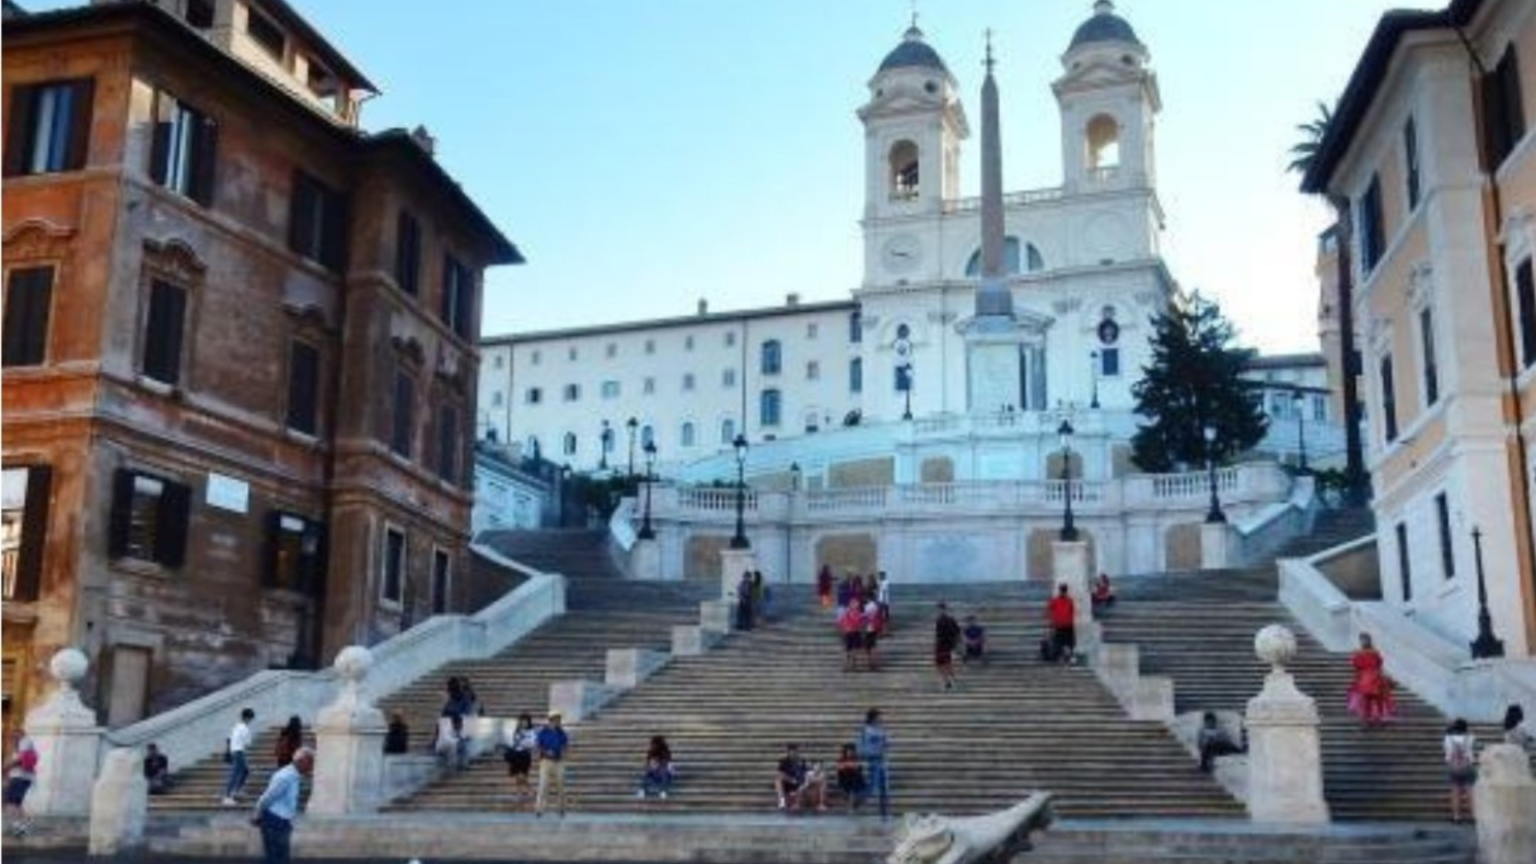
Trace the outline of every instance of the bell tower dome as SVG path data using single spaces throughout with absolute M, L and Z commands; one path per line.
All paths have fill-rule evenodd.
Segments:
M 1091 17 L 1078 27 L 1062 59 L 1064 74 L 1053 85 L 1061 116 L 1063 152 L 1063 184 L 1068 194 L 1107 189 L 1155 187 L 1154 132 L 1155 117 L 1161 107 L 1156 78 L 1147 65 L 1151 55 L 1128 22 L 1117 14 L 1112 0 L 1097 0 Z

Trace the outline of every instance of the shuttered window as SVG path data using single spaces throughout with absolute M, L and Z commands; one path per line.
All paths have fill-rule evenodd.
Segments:
M 0 349 L 3 354 L 3 365 L 8 367 L 41 365 L 46 361 L 48 328 L 51 308 L 51 292 L 54 274 L 53 267 L 30 267 L 10 271 L 7 281 L 4 310 L 3 344 Z
M 449 554 L 441 549 L 435 549 L 433 559 L 432 604 L 432 614 L 445 614 L 449 609 L 450 573 L 451 560 Z
M 1533 263 L 1530 257 L 1517 264 L 1515 280 L 1517 311 L 1520 328 L 1521 361 L 1522 367 L 1529 367 L 1536 363 L 1536 274 L 1533 274 Z
M 414 420 L 414 401 L 415 393 L 414 380 L 402 370 L 398 370 L 395 378 L 391 438 L 391 448 L 396 454 L 408 459 L 411 457 Z
M 1379 367 L 1379 381 L 1381 389 L 1381 395 L 1384 441 L 1391 444 L 1398 436 L 1394 374 L 1392 359 L 1389 354 L 1381 359 Z
M 180 568 L 185 561 L 191 496 L 189 487 L 166 479 L 125 469 L 118 469 L 114 477 L 114 491 L 109 523 L 108 552 L 113 559 L 124 557 L 153 562 L 169 568 Z
M 290 344 L 287 415 L 286 424 L 289 429 L 313 436 L 317 432 L 319 365 L 319 350 L 314 346 L 301 340 L 293 340 Z
M 346 257 L 346 197 L 303 171 L 295 171 L 290 207 L 289 246 L 292 251 L 337 272 L 344 270 Z
M 146 377 L 168 384 L 179 384 L 186 304 L 186 291 L 181 287 L 156 279 L 151 285 L 150 300 L 147 318 L 141 370 Z
M 273 510 L 268 512 L 266 539 L 267 558 L 263 576 L 263 584 L 269 587 L 296 591 L 311 595 L 318 592 L 322 580 L 324 544 L 322 523 L 294 513 Z
M 401 210 L 397 219 L 397 235 L 395 276 L 398 287 L 406 293 L 415 296 L 418 292 L 420 261 L 420 230 L 418 221 L 409 213 Z
M 3 472 L 4 511 L 0 521 L 0 568 L 3 572 L 3 595 L 6 600 L 32 601 L 38 598 L 41 585 L 51 497 L 51 465 L 6 467 Z
M 453 406 L 445 404 L 439 407 L 437 428 L 438 438 L 438 450 L 437 467 L 439 476 L 450 484 L 456 482 L 461 444 L 459 437 L 458 412 Z
M 1512 44 L 1507 49 L 1494 69 L 1484 76 L 1481 86 L 1483 101 L 1484 140 L 1488 171 L 1496 171 L 1525 134 L 1525 121 L 1518 59 Z
M 461 338 L 469 339 L 473 336 L 471 332 L 474 294 L 473 275 L 470 270 L 453 256 L 445 254 L 443 264 L 443 279 L 440 314 L 441 320 Z
M 1367 276 L 1375 269 L 1385 251 L 1385 227 L 1383 223 L 1382 195 L 1379 177 L 1374 174 L 1360 203 L 1358 217 L 1360 228 L 1362 264 L 1362 273 Z
M 154 128 L 149 172 L 156 183 L 206 206 L 212 204 L 218 127 L 206 114 L 163 92 L 156 94 Z
M 406 535 L 398 529 L 390 527 L 386 528 L 382 563 L 381 596 L 384 601 L 399 604 L 403 597 L 403 585 L 407 552 Z
M 42 174 L 78 170 L 84 166 L 88 148 L 93 96 L 93 79 L 79 79 L 33 84 L 16 85 L 11 89 L 9 125 L 6 145 L 5 172 L 7 176 Z

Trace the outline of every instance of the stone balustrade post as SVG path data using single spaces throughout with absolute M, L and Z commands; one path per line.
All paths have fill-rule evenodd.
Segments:
M 338 653 L 333 666 L 342 683 L 335 701 L 319 711 L 315 727 L 316 753 L 312 792 L 307 809 L 310 813 L 335 815 L 376 812 L 383 795 L 384 771 L 383 741 L 387 728 L 382 712 L 371 703 L 362 685 L 372 665 L 372 653 L 366 648 L 353 645 Z
M 1095 641 L 1097 630 L 1093 623 L 1088 552 L 1088 544 L 1084 541 L 1065 541 L 1057 539 L 1052 541 L 1052 564 L 1053 584 L 1050 596 L 1055 596 L 1058 585 L 1066 584 L 1075 607 L 1075 630 L 1080 650 Z
M 1296 655 L 1296 638 L 1290 630 L 1277 624 L 1264 627 L 1255 638 L 1255 650 L 1260 659 L 1273 665 L 1261 692 L 1247 703 L 1246 719 L 1249 742 L 1249 791 L 1247 806 L 1254 822 L 1292 824 L 1325 824 L 1331 818 L 1323 794 L 1323 779 L 1318 716 L 1314 700 L 1299 691 L 1284 665 Z
M 1486 748 L 1480 758 L 1478 780 L 1474 787 L 1474 811 L 1476 815 L 1478 846 L 1478 861 L 1482 864 L 1526 864 L 1536 860 L 1536 782 L 1532 776 L 1529 757 L 1522 747 L 1511 744 L 1496 744 Z
M 89 827 L 88 854 L 109 856 L 138 847 L 142 842 L 147 813 L 148 788 L 143 773 L 142 755 L 136 748 L 113 748 L 105 756 L 92 793 Z
M 1200 528 L 1201 568 L 1207 570 L 1220 570 L 1230 566 L 1229 540 L 1231 529 L 1227 522 L 1203 522 Z
M 641 538 L 636 541 L 631 551 L 632 571 L 635 579 L 650 581 L 656 581 L 664 578 L 660 545 L 659 541 L 655 538 L 647 539 Z
M 38 753 L 36 780 L 26 800 L 26 809 L 33 815 L 79 816 L 88 814 L 104 730 L 97 725 L 95 712 L 83 704 L 76 686 L 90 667 L 86 656 L 76 648 L 66 648 L 55 653 L 48 667 L 57 687 L 44 702 L 25 716 L 24 727 Z
M 758 569 L 757 555 L 753 549 L 737 549 L 725 548 L 720 551 L 721 561 L 720 582 L 722 599 L 736 601 L 737 586 L 744 572 Z

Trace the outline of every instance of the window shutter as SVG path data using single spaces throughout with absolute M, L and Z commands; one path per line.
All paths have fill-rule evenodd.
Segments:
M 22 539 L 19 551 L 15 598 L 21 600 L 35 600 L 39 595 L 51 497 L 51 466 L 43 465 L 29 467 L 22 525 Z
M 456 305 L 457 321 L 456 332 L 466 340 L 472 339 L 472 334 L 475 291 L 473 275 L 469 268 L 461 264 L 459 268 L 458 290 L 459 294 Z
M 277 585 L 277 570 L 281 545 L 281 525 L 282 513 L 278 510 L 272 509 L 267 512 L 265 519 L 264 543 L 261 576 L 261 586 L 270 587 Z
M 290 203 L 289 246 L 291 251 L 307 257 L 313 255 L 315 251 L 310 248 L 311 239 L 314 235 L 314 199 L 316 191 L 308 175 L 301 171 L 295 171 Z
M 6 298 L 3 342 L 0 346 L 3 365 L 37 365 L 45 360 L 48 323 L 50 312 L 53 271 L 52 267 L 35 267 L 11 271 Z
M 1513 46 L 1509 46 L 1501 63 L 1499 79 L 1503 109 L 1507 129 L 1506 152 L 1523 138 L 1525 131 L 1524 111 L 1518 62 L 1518 57 Z
M 331 190 L 323 190 L 321 194 L 323 203 L 319 261 L 328 268 L 338 273 L 345 272 L 347 260 L 348 201 L 345 195 Z
M 151 300 L 144 355 L 144 371 L 150 378 L 172 385 L 178 384 L 185 311 L 185 290 L 166 282 L 155 281 L 151 287 Z
M 159 522 L 157 536 L 155 540 L 155 554 L 157 562 L 168 568 L 179 568 L 185 563 L 190 505 L 190 486 L 166 480 L 159 504 Z
M 301 553 L 298 571 L 298 590 L 308 595 L 318 595 L 323 589 L 325 569 L 326 543 L 326 535 L 324 523 L 306 519 L 304 539 L 306 545 L 312 546 L 312 551 Z
M 315 434 L 317 427 L 317 396 L 319 357 L 317 349 L 307 343 L 296 340 L 291 343 L 290 358 L 287 425 L 291 429 L 308 434 Z
M 94 88 L 94 79 L 85 79 L 74 83 L 71 106 L 69 153 L 67 159 L 66 170 L 77 170 L 84 167 L 88 153 Z
M 215 187 L 218 126 L 211 118 L 200 116 L 194 147 L 193 175 L 190 197 L 203 206 L 211 206 Z
M 149 171 L 151 179 L 158 185 L 164 186 L 167 179 L 167 165 L 172 127 L 170 120 L 163 115 L 168 102 L 174 104 L 166 94 L 156 93 L 153 112 L 155 121 L 153 125 Z
M 454 280 L 456 264 L 452 256 L 444 254 L 442 265 L 442 278 L 440 298 L 440 320 L 451 327 L 453 323 L 453 311 L 455 284 Z
M 108 555 L 112 558 L 119 558 L 127 553 L 135 472 L 125 468 L 119 468 L 114 472 L 112 502 L 109 520 L 108 543 Z
M 28 159 L 31 134 L 34 120 L 37 88 L 33 85 L 17 85 L 11 88 L 4 170 L 6 177 L 24 173 Z

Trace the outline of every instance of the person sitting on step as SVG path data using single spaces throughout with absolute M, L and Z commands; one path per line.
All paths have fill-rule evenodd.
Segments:
M 1212 712 L 1208 711 L 1203 714 L 1202 725 L 1198 733 L 1197 740 L 1200 756 L 1200 770 L 1208 774 L 1213 770 L 1215 758 L 1247 752 L 1244 747 L 1234 742 L 1231 735 L 1220 725 L 1217 716 Z
M 814 769 L 800 756 L 797 743 L 787 743 L 785 753 L 778 763 L 775 784 L 779 810 L 796 810 L 814 803 L 818 811 L 825 811 L 825 779 L 819 770 Z
M 646 756 L 640 787 L 636 796 L 643 799 L 653 794 L 666 801 L 675 776 L 672 767 L 672 754 L 664 736 L 657 735 L 652 737 Z
M 845 798 L 847 809 L 851 812 L 862 806 L 868 795 L 868 785 L 856 745 L 852 743 L 844 743 L 836 763 L 836 776 L 838 788 Z
M 1092 590 L 1090 598 L 1093 611 L 1096 615 L 1106 610 L 1115 603 L 1116 596 L 1107 573 L 1101 572 L 1098 577 Z
M 986 633 L 985 628 L 979 621 L 975 614 L 966 615 L 965 624 L 962 630 L 963 647 L 962 662 L 967 664 L 973 660 L 986 662 Z

